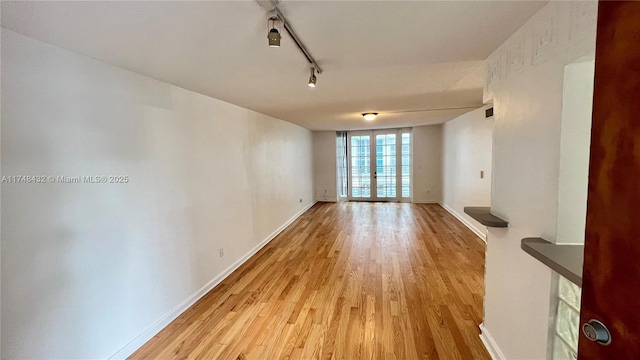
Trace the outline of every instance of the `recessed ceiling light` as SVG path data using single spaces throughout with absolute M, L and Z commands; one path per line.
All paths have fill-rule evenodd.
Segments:
M 370 121 L 374 120 L 377 117 L 378 113 L 370 112 L 372 113 L 363 113 L 362 116 L 363 116 L 365 120 Z

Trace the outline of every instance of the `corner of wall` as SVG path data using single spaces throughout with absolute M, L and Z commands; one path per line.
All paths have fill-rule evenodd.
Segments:
M 201 288 L 171 310 L 165 315 L 150 326 L 130 342 L 109 358 L 115 360 L 125 359 L 131 355 L 137 350 L 192 306 L 205 295 L 215 288 L 219 284 L 249 259 L 258 252 L 298 218 L 317 203 L 317 201 L 312 201 L 266 238 L 231 265 L 221 273 L 216 276 Z
M 487 241 L 487 236 L 486 231 L 483 232 L 479 227 L 473 224 L 462 215 L 458 213 L 453 209 L 448 206 L 442 202 L 439 202 L 439 206 L 440 205 L 452 215 L 455 217 L 474 233 L 481 239 L 486 243 Z
M 490 356 L 494 360 L 507 360 L 506 356 L 504 355 L 486 327 L 482 322 L 479 326 L 481 332 L 479 336 Z

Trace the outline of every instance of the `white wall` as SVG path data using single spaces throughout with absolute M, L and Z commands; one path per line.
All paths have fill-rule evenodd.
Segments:
M 442 186 L 443 192 L 442 205 L 483 238 L 486 238 L 487 228 L 463 212 L 465 206 L 491 206 L 491 178 L 492 156 L 493 118 L 486 119 L 484 109 L 477 109 L 445 123 L 442 130 L 443 146 L 443 177 Z M 485 173 L 481 179 L 481 171 Z
M 336 135 L 336 131 L 325 131 L 321 132 L 313 132 L 313 166 L 315 194 L 315 199 L 319 201 L 337 201 L 337 172 Z
M 584 244 L 586 223 L 587 196 L 592 106 L 595 62 L 592 59 L 570 64 L 565 67 L 564 77 L 561 134 L 560 164 L 559 171 L 557 243 L 572 244 Z
M 306 129 L 96 61 L 2 29 L 2 175 L 122 175 L 130 178 L 127 184 L 2 184 L 2 358 L 106 358 L 114 354 L 155 323 L 165 321 L 203 289 L 215 282 L 228 269 L 313 201 L 312 134 Z M 225 256 L 219 259 L 218 248 L 225 248 Z
M 432 125 L 430 126 L 424 126 L 414 127 L 412 131 L 413 150 L 413 202 L 418 203 L 436 203 L 441 202 L 442 196 L 442 125 Z
M 495 343 L 507 359 L 545 359 L 547 352 L 550 308 L 551 270 L 520 249 L 520 240 L 525 237 L 541 237 L 555 241 L 557 211 L 563 83 L 564 65 L 594 50 L 596 2 L 550 2 L 512 36 L 487 59 L 488 68 L 485 101 L 494 100 L 494 137 L 491 205 L 493 212 L 509 221 L 508 229 L 489 228 L 486 262 L 484 336 Z

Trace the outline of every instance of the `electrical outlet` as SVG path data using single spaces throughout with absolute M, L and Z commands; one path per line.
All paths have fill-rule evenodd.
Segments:
M 303 199 L 301 197 L 299 200 L 299 203 L 302 203 Z
M 484 171 L 480 171 L 480 178 L 483 179 L 484 177 Z
M 224 257 L 224 248 L 220 248 L 219 251 L 219 257 L 222 257 L 220 258 Z

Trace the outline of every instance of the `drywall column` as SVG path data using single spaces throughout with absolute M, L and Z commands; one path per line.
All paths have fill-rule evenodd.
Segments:
M 337 201 L 337 172 L 336 163 L 337 159 L 336 154 L 336 131 L 324 131 L 322 132 L 313 132 L 313 166 L 315 199 L 318 201 Z
M 556 2 L 547 4 L 487 59 L 487 81 L 484 100 L 494 102 L 494 139 L 491 207 L 495 214 L 509 221 L 508 229 L 489 228 L 486 261 L 484 339 L 493 349 L 494 355 L 508 359 L 545 359 L 547 354 L 552 273 L 550 269 L 520 249 L 520 240 L 525 237 L 541 237 L 555 241 L 557 212 L 563 82 L 564 66 L 593 51 L 595 40 L 596 2 Z
M 442 198 L 442 125 L 431 125 L 429 126 L 420 126 L 412 128 L 412 140 L 413 144 L 412 148 L 413 194 L 412 198 L 414 203 L 439 203 Z

